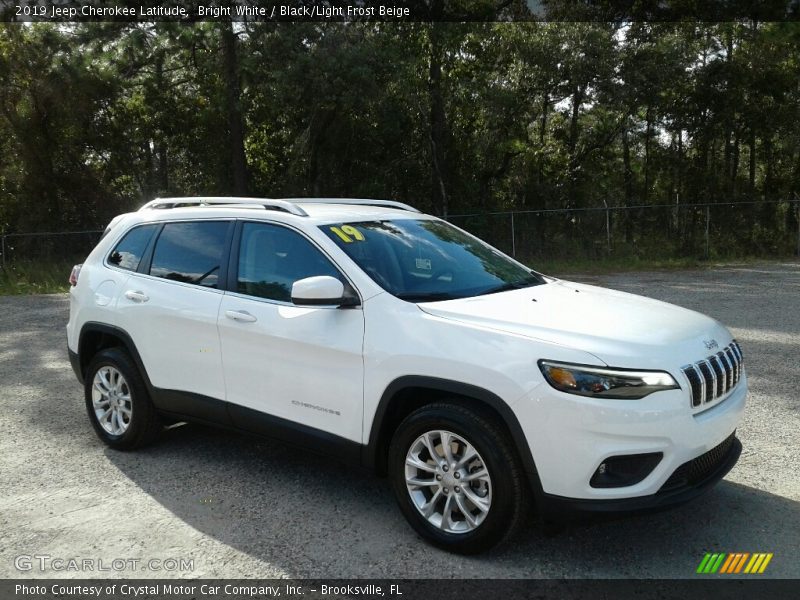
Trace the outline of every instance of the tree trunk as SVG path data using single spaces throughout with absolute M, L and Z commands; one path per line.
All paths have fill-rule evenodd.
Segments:
M 227 103 L 226 107 L 228 126 L 229 159 L 232 177 L 233 193 L 239 196 L 246 196 L 248 192 L 248 184 L 247 169 L 244 145 L 244 131 L 241 104 L 241 95 L 236 44 L 236 38 L 231 21 L 222 24 L 223 79 L 225 83 Z
M 756 140 L 755 133 L 751 131 L 749 144 L 749 192 L 752 200 L 754 199 L 756 186 L 755 184 L 756 174 Z
M 143 144 L 141 148 L 144 155 L 145 172 L 142 184 L 142 194 L 148 201 L 151 200 L 156 192 L 156 169 L 150 140 L 149 140 Z
M 541 186 L 543 182 L 544 155 L 543 150 L 545 142 L 545 138 L 547 125 L 549 105 L 550 101 L 549 94 L 545 92 L 542 105 L 542 111 L 539 135 L 539 147 L 537 185 Z
M 576 206 L 577 194 L 577 171 L 578 163 L 576 154 L 579 128 L 578 124 L 580 112 L 580 107 L 584 100 L 585 87 L 581 85 L 576 85 L 573 91 L 569 133 L 568 143 L 569 163 L 568 199 L 566 208 L 573 208 Z
M 734 116 L 727 110 L 725 121 L 724 174 L 725 172 L 724 190 L 729 196 L 733 194 L 735 183 L 735 175 L 731 175 L 732 171 L 736 171 L 733 166 L 734 158 L 734 144 L 732 140 L 734 136 Z M 731 24 L 725 31 L 726 45 L 726 64 L 732 65 L 734 50 L 733 27 Z M 729 94 L 732 92 L 733 84 L 731 80 L 731 66 L 728 67 L 727 90 Z M 736 134 L 736 142 L 738 145 L 738 134 Z
M 159 126 L 156 131 L 156 138 L 153 145 L 155 156 L 151 157 L 154 161 L 152 168 L 154 176 L 152 182 L 156 196 L 168 195 L 169 183 L 168 167 L 166 133 L 163 126 Z M 163 52 L 159 52 L 156 56 L 155 61 L 155 84 L 157 90 L 162 90 L 167 88 L 164 79 L 163 66 L 165 57 Z M 157 159 L 157 166 L 155 163 Z
M 772 194 L 773 172 L 773 160 L 772 153 L 773 145 L 771 136 L 768 135 L 763 141 L 764 155 L 765 173 L 763 187 L 763 201 L 769 201 Z
M 445 145 L 447 125 L 442 88 L 442 45 L 440 23 L 432 23 L 430 27 L 429 97 L 430 107 L 429 121 L 430 129 L 429 133 L 430 139 L 432 163 L 432 199 L 435 207 L 438 203 L 439 212 L 446 219 L 448 215 L 449 207 L 447 185 L 447 169 L 445 153 Z
M 650 184 L 650 153 L 653 124 L 652 119 L 652 110 L 649 105 L 646 111 L 645 149 L 645 152 L 643 173 L 644 177 L 644 183 L 643 204 L 647 205 L 649 200 Z
M 724 169 L 725 177 L 724 184 L 727 189 L 726 191 L 730 193 L 731 174 L 732 170 L 733 152 L 732 133 L 729 128 L 725 134 L 724 157 Z
M 157 177 L 158 175 L 158 193 L 160 194 L 169 195 L 169 181 L 168 158 L 168 148 L 166 143 L 162 140 L 156 144 L 156 151 L 158 162 Z
M 631 168 L 629 144 L 627 125 L 623 130 L 622 137 L 624 175 L 624 192 L 625 196 L 624 201 L 626 207 L 633 206 L 633 173 Z M 632 230 L 632 216 L 629 207 L 625 212 L 624 223 L 625 221 L 625 240 L 627 244 L 631 244 L 633 239 Z
M 732 166 L 730 175 L 731 185 L 731 195 L 735 198 L 737 191 L 737 179 L 740 157 L 740 140 L 738 132 L 734 140 L 732 162 Z

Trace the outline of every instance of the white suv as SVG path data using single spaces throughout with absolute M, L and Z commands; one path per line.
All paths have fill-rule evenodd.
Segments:
M 89 417 L 99 437 L 112 448 L 131 449 L 152 441 L 166 423 L 191 420 L 269 436 L 366 466 L 390 478 L 400 509 L 417 532 L 438 546 L 465 554 L 493 546 L 513 530 L 530 499 L 545 523 L 588 511 L 621 512 L 656 509 L 692 499 L 730 471 L 742 449 L 734 433 L 744 409 L 747 390 L 741 350 L 725 327 L 709 317 L 655 300 L 542 276 L 445 221 L 391 201 L 324 199 L 177 198 L 152 201 L 137 212 L 117 217 L 84 264 L 73 269 L 68 340 L 71 363 L 84 388 Z

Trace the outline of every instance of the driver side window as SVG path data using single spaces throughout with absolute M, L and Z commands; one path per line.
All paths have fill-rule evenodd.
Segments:
M 240 243 L 236 292 L 267 299 L 291 303 L 291 289 L 294 282 L 308 277 L 326 275 L 345 281 L 337 269 L 318 249 L 299 233 L 285 227 L 264 223 L 243 223 Z

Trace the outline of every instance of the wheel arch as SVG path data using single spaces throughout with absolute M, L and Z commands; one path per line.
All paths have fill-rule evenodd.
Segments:
M 364 449 L 363 464 L 380 475 L 385 475 L 389 444 L 393 433 L 398 425 L 407 415 L 421 407 L 445 399 L 451 400 L 456 399 L 463 405 L 492 415 L 505 427 L 510 435 L 514 447 L 521 461 L 531 489 L 536 497 L 543 493 L 535 463 L 524 433 L 515 414 L 509 405 L 493 392 L 477 386 L 456 381 L 426 376 L 403 376 L 391 382 L 386 388 L 381 397 L 373 419 L 368 442 Z
M 123 329 L 107 324 L 95 322 L 86 322 L 81 329 L 78 344 L 78 357 L 79 379 L 83 380 L 88 366 L 94 356 L 99 352 L 108 348 L 121 347 L 127 352 L 134 362 L 144 380 L 149 392 L 153 391 L 152 386 L 136 346 L 129 334 Z

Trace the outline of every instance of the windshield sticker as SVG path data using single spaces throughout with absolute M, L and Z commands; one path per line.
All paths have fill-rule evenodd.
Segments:
M 416 268 L 418 269 L 431 270 L 431 259 L 416 258 Z
M 340 227 L 334 226 L 330 227 L 330 230 L 340 238 L 344 243 L 351 243 L 354 241 L 365 241 L 365 236 L 357 229 L 350 225 L 344 225 Z

